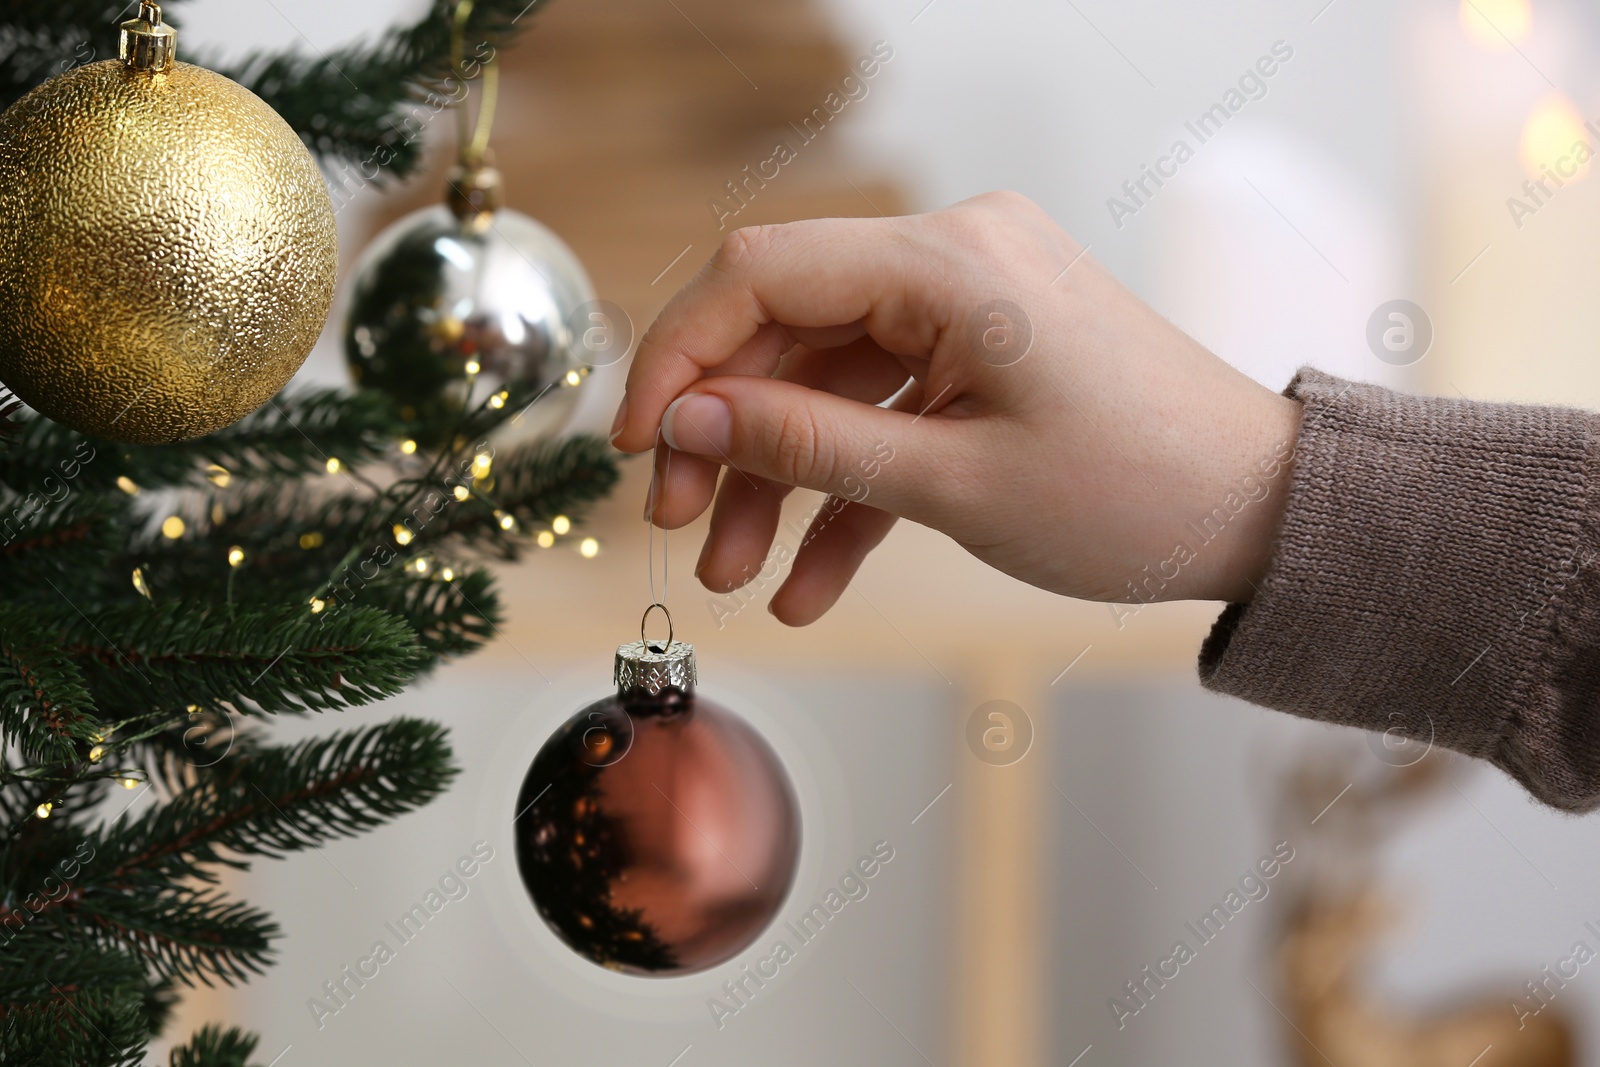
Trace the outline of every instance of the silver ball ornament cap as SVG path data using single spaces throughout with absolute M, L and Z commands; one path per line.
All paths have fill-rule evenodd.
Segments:
M 656 697 L 669 688 L 675 688 L 685 694 L 692 693 L 697 680 L 697 664 L 693 646 L 685 642 L 669 640 L 665 647 L 640 640 L 617 646 L 614 668 L 614 680 L 621 694 L 640 692 Z

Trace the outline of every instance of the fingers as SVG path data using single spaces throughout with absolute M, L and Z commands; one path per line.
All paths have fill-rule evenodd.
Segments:
M 657 449 L 653 457 L 653 471 L 645 502 L 644 518 L 664 529 L 676 529 L 692 521 L 703 511 L 703 504 L 697 508 L 692 507 L 692 501 L 708 498 L 715 489 L 720 468 L 715 462 L 662 447 Z
M 893 514 L 861 504 L 830 497 L 821 507 L 798 551 L 789 576 L 769 603 L 769 611 L 787 626 L 804 626 L 817 620 L 838 601 L 868 554 L 886 537 L 897 519 Z
M 709 531 L 695 572 L 706 589 L 720 593 L 729 592 L 744 585 L 762 570 L 780 521 L 782 504 L 792 488 L 761 478 L 746 478 L 730 470 L 717 494 Z
M 930 282 L 931 264 L 899 234 L 889 220 L 823 219 L 735 231 L 704 270 L 676 295 L 642 340 L 628 378 L 626 397 L 613 442 L 623 451 L 638 452 L 651 447 L 666 405 L 713 369 L 737 358 L 743 373 L 767 360 L 776 365 L 785 341 L 798 338 L 793 332 L 762 328 L 776 322 L 799 329 L 842 327 L 858 323 L 890 352 L 927 357 L 949 317 L 944 286 Z M 915 220 L 905 219 L 897 223 L 914 227 Z
M 742 377 L 722 377 L 701 381 L 701 391 L 687 394 L 671 404 L 662 423 L 662 435 L 675 451 L 725 464 L 753 476 L 857 499 L 867 482 L 878 507 L 942 529 L 945 517 L 965 506 L 965 487 L 976 479 L 962 476 L 971 459 L 964 420 L 915 416 L 850 400 L 783 381 Z M 709 488 L 704 494 L 674 504 L 697 515 L 710 501 Z

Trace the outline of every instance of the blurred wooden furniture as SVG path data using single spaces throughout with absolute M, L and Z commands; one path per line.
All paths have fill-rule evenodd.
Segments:
M 1277 960 L 1284 1016 L 1292 1028 L 1285 1035 L 1297 1067 L 1334 1063 L 1343 1067 L 1572 1067 L 1579 1061 L 1572 1019 L 1559 1005 L 1540 1006 L 1514 988 L 1501 995 L 1472 994 L 1427 1013 L 1393 1007 L 1370 985 L 1369 966 L 1403 910 L 1396 898 L 1379 887 L 1373 874 L 1377 849 L 1418 803 L 1443 786 L 1450 756 L 1432 750 L 1405 767 L 1390 767 L 1358 750 L 1350 759 L 1308 757 L 1289 778 L 1285 810 L 1322 823 L 1319 838 L 1296 874 L 1296 889 L 1279 944 Z M 1529 1012 L 1520 1016 L 1512 1005 L 1527 999 Z M 1317 810 L 1337 793 L 1337 803 Z

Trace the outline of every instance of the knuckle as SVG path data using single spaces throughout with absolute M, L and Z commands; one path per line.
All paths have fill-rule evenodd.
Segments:
M 711 261 L 712 267 L 731 275 L 742 275 L 750 272 L 773 242 L 776 226 L 748 226 L 734 230 L 723 239 Z
M 803 486 L 817 486 L 819 475 L 826 476 L 830 462 L 822 453 L 823 446 L 812 414 L 804 405 L 796 405 L 783 411 L 774 427 L 771 441 L 774 473 L 788 484 Z
M 1030 198 L 1020 193 L 1010 190 L 996 190 L 981 194 L 973 199 L 974 204 L 990 212 L 1007 216 L 1033 218 L 1043 213 L 1041 208 Z

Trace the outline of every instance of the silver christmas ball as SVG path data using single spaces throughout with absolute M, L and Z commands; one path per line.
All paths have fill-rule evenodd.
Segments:
M 578 258 L 552 231 L 530 217 L 498 206 L 498 177 L 487 169 L 452 175 L 450 203 L 422 209 L 395 222 L 372 243 L 354 270 L 344 329 L 345 354 L 356 385 L 383 391 L 402 406 L 402 414 L 424 426 L 442 427 L 510 385 L 525 386 L 527 395 L 544 394 L 501 432 L 515 442 L 557 434 L 566 426 L 578 401 L 577 390 L 595 364 L 595 354 L 582 350 L 585 317 L 597 304 L 591 282 Z

